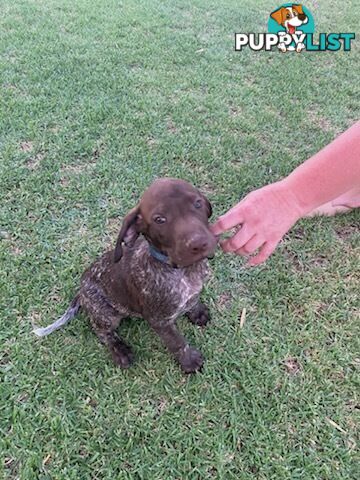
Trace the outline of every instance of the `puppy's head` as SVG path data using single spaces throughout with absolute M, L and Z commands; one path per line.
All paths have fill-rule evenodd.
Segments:
M 303 24 L 307 23 L 308 18 L 304 12 L 302 6 L 303 5 L 294 4 L 289 7 L 282 7 L 277 10 L 270 15 L 278 24 L 284 27 L 291 33 L 295 33 L 297 27 L 301 26 Z
M 188 266 L 214 254 L 217 242 L 215 236 L 210 232 L 208 220 L 212 213 L 211 205 L 207 198 L 188 182 L 182 180 L 167 178 L 162 178 L 154 182 L 144 193 L 137 207 L 130 211 L 124 219 L 117 241 L 114 254 L 115 262 L 119 261 L 123 253 L 122 244 L 132 247 L 140 233 L 144 235 L 151 245 L 169 257 L 171 263 L 180 267 Z

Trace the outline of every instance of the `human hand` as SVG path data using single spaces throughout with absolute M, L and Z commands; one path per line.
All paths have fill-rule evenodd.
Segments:
M 265 261 L 272 253 L 284 235 L 303 214 L 302 210 L 296 197 L 287 186 L 285 180 L 268 185 L 252 192 L 226 213 L 218 218 L 211 228 L 215 235 L 219 235 L 232 228 L 240 225 L 241 227 L 233 236 L 219 243 L 225 252 L 230 252 L 245 256 L 252 254 L 258 250 L 257 255 L 252 257 L 246 264 L 252 266 L 257 265 Z

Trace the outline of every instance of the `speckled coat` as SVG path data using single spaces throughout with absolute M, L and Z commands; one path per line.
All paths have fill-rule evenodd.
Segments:
M 132 351 L 117 334 L 115 330 L 123 317 L 140 317 L 145 318 L 180 364 L 185 372 L 192 372 L 201 368 L 203 362 L 202 355 L 195 349 L 190 347 L 177 328 L 176 319 L 185 313 L 194 324 L 205 325 L 209 318 L 208 308 L 199 302 L 199 296 L 208 273 L 208 260 L 202 260 L 190 266 L 182 268 L 175 268 L 160 261 L 152 256 L 149 251 L 149 245 L 144 238 L 139 238 L 131 249 L 124 246 L 124 252 L 120 262 L 114 262 L 114 251 L 109 251 L 92 264 L 82 277 L 78 299 L 79 303 L 89 315 L 94 330 L 101 342 L 108 346 L 116 364 L 126 368 L 132 361 Z
M 218 241 L 208 226 L 212 210 L 209 200 L 191 184 L 181 179 L 158 178 L 146 189 L 139 202 L 123 219 L 114 250 L 107 252 L 92 264 L 83 275 L 79 291 L 62 317 L 46 327 L 33 329 L 36 335 L 45 336 L 69 322 L 77 313 L 81 307 L 88 313 L 92 326 L 100 341 L 108 347 L 115 363 L 125 369 L 134 361 L 131 349 L 118 335 L 116 330 L 122 318 L 130 316 L 145 318 L 186 372 L 194 372 L 202 367 L 203 361 L 201 353 L 189 345 L 177 329 L 176 318 L 185 313 L 193 324 L 205 325 L 209 319 L 208 308 L 199 302 L 199 295 L 208 272 L 207 258 L 213 257 Z

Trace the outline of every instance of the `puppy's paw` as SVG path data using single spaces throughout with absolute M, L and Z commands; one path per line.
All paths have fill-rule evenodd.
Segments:
M 304 43 L 298 43 L 296 49 L 296 50 L 298 53 L 302 51 L 305 47 Z
M 189 312 L 186 314 L 190 321 L 194 324 L 200 326 L 205 326 L 210 320 L 210 315 L 209 310 L 207 306 L 201 303 L 200 303 L 197 308 L 193 311 Z
M 183 371 L 186 373 L 193 373 L 200 370 L 203 364 L 203 357 L 201 353 L 197 350 L 188 346 L 186 346 L 182 352 L 179 358 L 179 362 Z
M 287 49 L 284 43 L 280 43 L 279 42 L 278 47 L 284 54 L 287 50 Z
M 118 366 L 122 368 L 128 368 L 132 364 L 134 360 L 134 356 L 130 347 L 124 344 L 119 344 L 121 345 L 116 345 L 116 347 L 111 350 L 111 353 L 114 363 Z

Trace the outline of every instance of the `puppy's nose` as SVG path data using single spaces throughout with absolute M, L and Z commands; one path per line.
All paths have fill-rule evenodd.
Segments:
M 304 21 L 306 19 L 306 15 L 304 14 L 298 14 L 298 16 L 299 20 Z
M 208 239 L 202 236 L 196 236 L 191 239 L 188 244 L 190 251 L 195 254 L 204 252 L 208 247 L 209 245 Z

